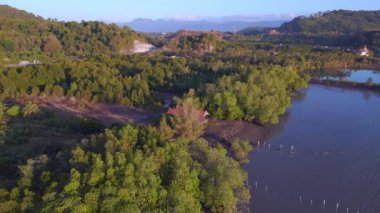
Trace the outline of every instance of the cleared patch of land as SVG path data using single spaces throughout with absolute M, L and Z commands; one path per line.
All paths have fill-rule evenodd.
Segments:
M 266 139 L 270 133 L 271 128 L 263 126 L 258 125 L 250 122 L 235 120 L 227 120 L 209 119 L 208 123 L 208 127 L 206 129 L 204 136 L 208 141 L 216 143 L 221 142 L 227 145 L 231 145 L 232 141 L 237 138 L 243 140 L 247 140 L 256 145 L 258 141 L 261 141 Z
M 133 122 L 137 124 L 149 124 L 153 120 L 160 117 L 161 111 L 151 111 L 129 107 L 118 104 L 94 103 L 74 98 L 62 97 L 56 97 L 26 96 L 28 97 L 18 98 L 17 101 L 21 103 L 24 103 L 28 101 L 32 101 L 40 106 L 40 107 L 55 110 L 62 114 L 66 114 L 70 116 L 79 116 L 90 117 L 96 119 L 100 121 L 105 125 L 109 125 L 113 123 L 120 123 Z

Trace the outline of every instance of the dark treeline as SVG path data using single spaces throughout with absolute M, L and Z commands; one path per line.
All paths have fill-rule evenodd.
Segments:
M 316 33 L 318 34 L 310 33 L 282 34 L 276 35 L 266 35 L 260 36 L 261 41 L 275 43 L 280 44 L 278 43 L 287 44 L 285 43 L 294 44 L 302 44 L 323 46 L 338 47 L 346 49 L 351 49 L 351 51 L 357 50 L 365 46 L 369 47 L 373 51 L 376 56 L 380 56 L 380 50 L 379 46 L 380 42 L 380 31 L 372 31 L 368 32 L 356 32 L 348 34 L 336 33 Z
M 313 41 L 312 36 L 305 41 L 301 38 L 299 41 L 297 35 L 290 35 L 266 36 L 258 38 L 257 36 L 251 36 L 235 35 L 228 43 L 225 51 L 219 53 L 218 56 L 221 60 L 235 61 L 236 62 L 254 64 L 273 64 L 283 66 L 290 66 L 304 73 L 309 73 L 315 70 L 338 69 L 350 67 L 380 67 L 380 59 L 376 57 L 361 57 L 358 53 L 359 47 L 351 47 L 328 46 L 322 45 L 317 41 Z M 377 49 L 372 49 L 370 50 L 374 51 Z

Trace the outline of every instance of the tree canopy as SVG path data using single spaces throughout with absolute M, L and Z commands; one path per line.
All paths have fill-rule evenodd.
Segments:
M 0 189 L 0 208 L 6 212 L 23 211 L 52 212 L 99 212 L 201 212 L 205 210 L 212 212 L 236 212 L 248 203 L 250 196 L 249 190 L 245 184 L 247 176 L 236 161 L 226 156 L 226 150 L 209 147 L 207 141 L 201 139 L 188 143 L 186 138 L 179 138 L 173 142 L 163 139 L 155 128 L 148 126 L 138 126 L 127 125 L 120 128 L 107 129 L 104 133 L 82 140 L 81 144 L 73 148 L 70 155 L 59 155 L 48 158 L 44 156 L 28 160 L 26 164 L 19 167 L 21 176 L 16 187 L 9 189 Z

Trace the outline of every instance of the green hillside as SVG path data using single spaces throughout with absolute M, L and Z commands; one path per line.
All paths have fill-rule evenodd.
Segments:
M 296 18 L 290 22 L 283 24 L 279 29 L 279 31 L 289 33 L 328 33 L 332 32 L 347 33 L 362 31 L 367 31 L 380 30 L 380 11 L 356 11 L 338 10 L 333 12 L 319 13 L 315 14 L 308 17 L 301 16 Z
M 121 28 L 114 24 L 110 25 L 100 22 L 93 21 L 89 22 L 64 22 L 52 20 L 46 20 L 29 13 L 4 5 L 0 5 L 0 51 L 3 55 L 2 56 L 12 58 L 16 57 L 39 58 L 43 56 L 50 57 L 66 56 L 81 57 L 89 55 L 105 54 L 119 51 L 131 47 L 133 40 L 141 36 L 127 27 Z

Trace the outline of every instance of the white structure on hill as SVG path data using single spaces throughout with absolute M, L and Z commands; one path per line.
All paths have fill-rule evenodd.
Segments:
M 154 45 L 147 43 L 142 42 L 137 40 L 135 40 L 133 44 L 133 48 L 129 50 L 129 52 L 134 53 L 144 53 L 153 51 L 157 50 L 157 46 L 156 48 Z

